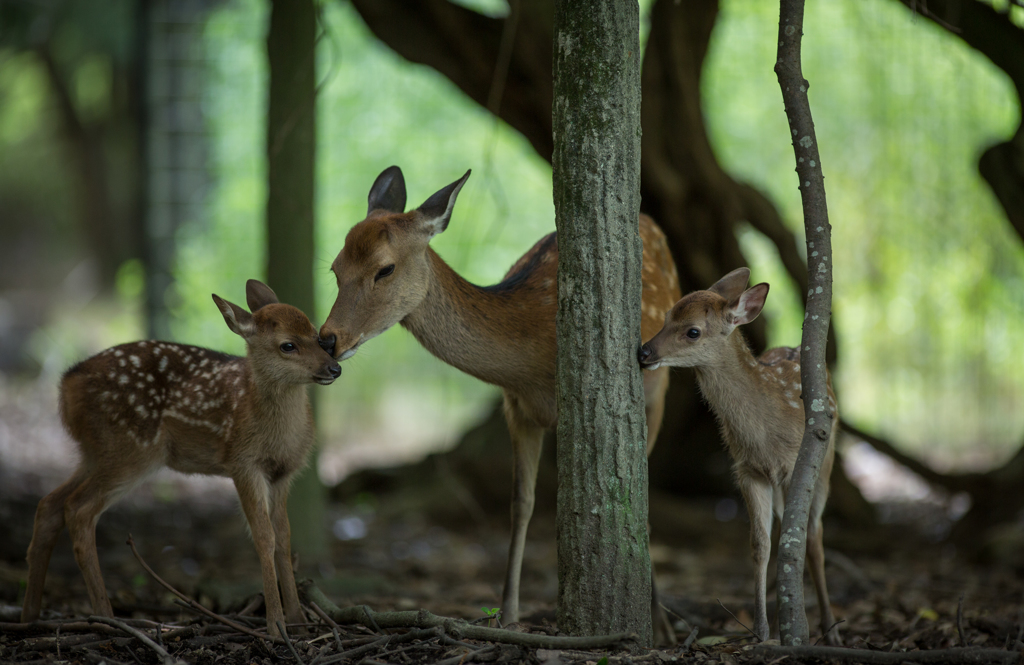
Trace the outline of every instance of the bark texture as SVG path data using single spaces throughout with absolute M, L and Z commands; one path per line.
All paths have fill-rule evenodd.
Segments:
M 834 414 L 829 411 L 826 365 L 826 349 L 831 311 L 832 283 L 831 236 L 821 164 L 807 92 L 808 84 L 802 75 L 801 49 L 804 0 L 781 0 L 776 71 L 781 89 L 793 142 L 807 239 L 808 285 L 801 349 L 801 377 L 805 418 L 805 431 L 788 490 L 779 541 L 778 568 L 778 599 L 781 642 L 785 645 L 806 645 L 810 641 L 804 601 L 803 586 L 808 519 L 815 486 L 831 436 Z
M 316 11 L 312 0 L 273 0 L 267 42 L 270 75 L 269 86 L 267 140 L 268 196 L 266 213 L 267 251 L 267 280 L 281 301 L 294 305 L 313 318 L 314 312 L 314 259 L 315 69 Z M 292 487 L 289 514 L 294 549 L 302 554 L 305 561 L 323 559 L 327 554 L 327 541 L 324 525 L 326 493 L 317 476 L 314 463 L 299 475 Z
M 591 635 L 621 631 L 638 633 L 642 646 L 652 644 L 650 609 L 650 561 L 647 549 L 647 495 L 646 428 L 643 381 L 635 357 L 640 341 L 641 265 L 642 246 L 635 221 L 639 212 L 640 95 L 639 8 L 635 2 L 591 4 L 585 0 L 562 0 L 556 4 L 554 23 L 554 197 L 559 243 L 557 344 L 558 428 L 558 626 L 571 635 Z

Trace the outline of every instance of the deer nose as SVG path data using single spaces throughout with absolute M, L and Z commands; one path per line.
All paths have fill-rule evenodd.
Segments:
M 339 364 L 335 362 L 328 366 L 328 371 L 331 376 L 336 379 L 341 376 L 342 370 Z
M 645 363 L 651 356 L 654 353 L 648 344 L 643 344 L 638 352 L 638 359 L 640 363 Z
M 318 342 L 321 348 L 333 357 L 336 343 L 336 336 L 332 334 L 328 336 L 319 338 Z M 340 373 L 340 367 L 339 369 L 339 375 Z

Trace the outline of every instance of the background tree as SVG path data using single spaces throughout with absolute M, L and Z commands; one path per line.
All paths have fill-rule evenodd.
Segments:
M 313 0 L 273 0 L 267 39 L 267 52 L 270 74 L 268 104 L 267 139 L 268 190 L 266 213 L 267 280 L 281 300 L 311 314 L 315 311 L 313 270 L 314 260 L 314 200 L 316 132 L 315 111 L 316 84 L 315 75 L 316 12 Z M 291 490 L 289 512 L 295 551 L 315 562 L 327 555 L 327 537 L 324 529 L 326 493 L 318 477 L 314 462 L 298 476 Z
M 639 8 L 636 3 L 593 3 L 561 0 L 554 11 L 554 42 L 557 46 L 554 63 L 553 182 L 559 245 L 557 337 L 558 476 L 559 629 L 576 636 L 627 632 L 639 634 L 639 646 L 651 646 L 650 561 L 647 549 L 647 495 L 646 424 L 643 381 L 634 356 L 640 341 L 640 312 L 642 245 L 638 232 L 640 140 Z

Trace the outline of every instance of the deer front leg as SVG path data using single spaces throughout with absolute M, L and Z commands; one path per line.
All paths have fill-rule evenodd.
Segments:
M 521 573 L 527 529 L 534 509 L 536 480 L 540 455 L 542 450 L 544 429 L 527 423 L 514 399 L 506 395 L 505 410 L 513 448 L 513 492 L 511 510 L 511 523 L 512 530 L 501 616 L 505 624 L 519 621 L 519 596 Z
M 285 619 L 278 590 L 275 566 L 275 536 L 270 517 L 268 505 L 270 490 L 267 480 L 258 472 L 236 474 L 233 478 L 243 510 L 246 517 L 261 567 L 268 633 L 271 637 L 282 637 L 277 622 L 283 623 Z
M 275 537 L 275 562 L 285 614 L 289 623 L 305 623 L 305 618 L 302 612 L 297 592 L 290 546 L 290 526 L 287 513 L 287 504 L 288 482 L 283 480 L 271 486 L 271 519 Z
M 769 639 L 769 627 L 766 602 L 767 570 L 771 546 L 771 537 L 773 488 L 769 483 L 758 479 L 741 477 L 739 484 L 741 492 L 747 505 L 751 529 L 751 545 L 755 576 L 755 623 L 754 632 L 761 641 Z

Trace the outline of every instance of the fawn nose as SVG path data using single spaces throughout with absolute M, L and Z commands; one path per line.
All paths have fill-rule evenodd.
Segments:
M 336 336 L 332 334 L 328 336 L 319 338 L 318 342 L 321 348 L 333 357 L 336 343 Z M 338 372 L 340 375 L 340 367 Z
M 648 344 L 643 344 L 638 352 L 638 359 L 640 363 L 645 363 L 651 356 L 653 352 Z
M 328 366 L 328 371 L 331 376 L 335 379 L 341 376 L 342 370 L 338 363 L 334 363 Z

